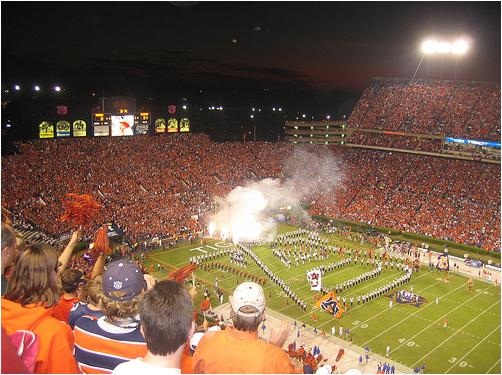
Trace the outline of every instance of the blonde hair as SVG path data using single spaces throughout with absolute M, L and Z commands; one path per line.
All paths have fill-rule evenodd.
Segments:
M 102 299 L 104 296 L 102 289 L 102 275 L 98 275 L 87 283 L 82 290 L 81 300 L 85 302 L 93 305 L 100 308 L 102 307 Z
M 116 301 L 112 300 L 103 294 L 101 300 L 101 308 L 106 317 L 112 319 L 124 319 L 133 317 L 137 315 L 139 311 L 139 303 L 144 293 L 139 294 L 141 295 L 136 296 L 130 300 L 124 301 Z

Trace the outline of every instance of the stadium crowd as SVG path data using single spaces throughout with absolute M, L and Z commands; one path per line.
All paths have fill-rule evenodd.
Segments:
M 289 173 L 283 166 L 294 145 L 279 143 L 215 143 L 202 134 L 185 134 L 168 137 L 149 137 L 40 141 L 21 143 L 21 154 L 2 158 L 2 204 L 16 214 L 52 235 L 69 232 L 71 228 L 57 219 L 61 216 L 66 193 L 92 194 L 103 206 L 97 217 L 97 222 L 115 222 L 124 232 L 131 244 L 159 237 L 174 237 L 203 230 L 204 216 L 215 209 L 215 196 L 223 196 L 240 184 L 269 177 L 281 178 Z M 317 191 L 307 199 L 311 205 L 311 213 L 319 214 L 427 235 L 494 250 L 500 250 L 500 171 L 498 165 L 451 159 L 341 147 L 332 147 L 333 154 L 338 161 L 343 181 L 328 192 Z
M 411 85 L 409 80 L 376 78 L 372 80 L 364 91 L 348 121 L 349 127 L 373 129 L 380 129 L 410 133 L 433 134 L 473 139 L 490 140 L 498 141 L 500 137 L 500 85 L 492 83 L 428 80 L 415 80 Z

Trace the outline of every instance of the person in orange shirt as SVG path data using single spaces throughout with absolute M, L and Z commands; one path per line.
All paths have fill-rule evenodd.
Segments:
M 64 292 L 54 309 L 53 316 L 57 319 L 67 323 L 69 318 L 70 312 L 74 304 L 80 302 L 80 292 L 85 283 L 83 279 L 83 273 L 79 270 L 70 268 L 63 271 L 60 277 Z
M 30 330 L 39 338 L 39 348 L 36 354 L 35 373 L 79 373 L 73 354 L 74 343 L 71 328 L 66 324 L 52 317 L 54 306 L 58 303 L 59 297 L 57 281 L 57 254 L 53 249 L 33 245 L 22 252 L 16 263 L 12 277 L 8 285 L 5 295 L 2 299 L 2 326 L 9 336 L 19 330 Z
M 265 318 L 265 297 L 262 287 L 255 283 L 249 282 L 244 282 L 237 287 L 230 298 L 232 326 L 228 326 L 225 330 L 205 333 L 195 351 L 193 359 L 194 373 L 224 373 L 228 374 L 239 373 L 269 374 L 274 373 L 302 373 L 301 369 L 295 367 L 282 347 L 288 336 L 289 330 L 289 324 L 286 320 L 278 332 L 272 330 L 270 342 L 258 338 L 258 328 Z

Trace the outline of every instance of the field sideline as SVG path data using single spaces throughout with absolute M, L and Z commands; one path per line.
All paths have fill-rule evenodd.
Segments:
M 442 274 L 423 267 L 421 271 L 413 275 L 410 283 L 401 287 L 408 290 L 412 284 L 414 291 L 427 300 L 419 307 L 394 303 L 393 307 L 389 309 L 389 297 L 382 296 L 366 304 L 349 308 L 341 319 L 335 320 L 325 312 L 317 311 L 318 322 L 312 322 L 310 307 L 305 313 L 289 300 L 278 286 L 268 281 L 264 288 L 267 299 L 267 307 L 318 329 L 330 334 L 333 326 L 338 330 L 340 325 L 350 329 L 354 344 L 362 347 L 369 346 L 372 351 L 384 356 L 386 345 L 391 347 L 390 358 L 412 368 L 425 365 L 427 373 L 500 373 L 500 321 L 500 288 L 478 280 L 474 281 L 474 292 L 467 292 L 467 278 L 459 274 L 450 273 L 450 282 L 444 283 Z M 269 246 L 253 247 L 258 257 L 279 277 L 283 279 L 299 297 L 304 299 L 309 307 L 313 305 L 313 295 L 306 279 L 306 270 L 325 263 L 329 263 L 342 259 L 337 255 L 330 254 L 327 261 L 316 261 L 288 269 L 273 255 Z M 204 245 L 196 244 L 183 246 L 162 252 L 151 252 L 145 264 L 168 264 L 177 268 L 187 265 L 189 257 L 213 252 L 213 248 L 221 248 L 231 244 L 210 240 Z M 381 275 L 340 293 L 340 297 L 356 297 L 387 283 L 404 273 L 388 268 L 383 270 Z M 196 270 L 196 278 L 212 287 L 217 275 L 220 288 L 226 291 L 232 291 L 236 285 L 244 280 L 233 274 L 214 269 L 210 271 Z M 323 284 L 328 287 L 344 281 L 370 270 L 371 266 L 367 267 L 357 264 L 327 272 L 323 277 Z M 248 265 L 243 270 L 261 277 L 265 275 L 248 256 Z M 334 236 L 336 240 L 352 247 L 362 247 L 342 238 Z M 278 229 L 279 234 L 297 228 L 281 224 Z M 219 304 L 214 294 L 214 288 L 210 288 L 213 307 Z M 230 264 L 228 255 L 214 260 Z M 165 272 L 155 272 L 156 277 L 167 277 Z M 448 328 L 443 327 L 444 319 L 448 319 Z M 437 296 L 440 303 L 434 303 Z

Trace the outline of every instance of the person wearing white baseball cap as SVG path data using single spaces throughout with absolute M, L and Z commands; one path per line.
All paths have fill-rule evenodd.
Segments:
M 273 330 L 269 342 L 258 337 L 258 327 L 265 317 L 265 311 L 266 301 L 262 286 L 252 282 L 244 282 L 238 286 L 230 298 L 232 326 L 228 326 L 225 330 L 213 332 L 207 332 L 202 338 L 198 344 L 193 357 L 194 373 L 224 373 L 228 374 L 241 373 L 267 374 L 276 373 L 302 373 L 301 369 L 295 367 L 282 347 L 289 334 L 289 324 L 286 320 L 278 331 Z

